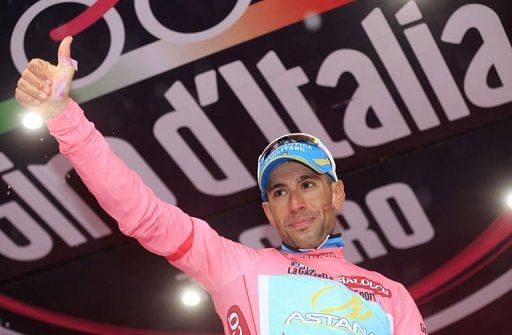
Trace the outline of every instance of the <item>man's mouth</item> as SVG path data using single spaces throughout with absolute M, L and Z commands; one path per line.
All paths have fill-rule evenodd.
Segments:
M 306 218 L 294 219 L 294 220 L 290 222 L 289 227 L 296 230 L 303 230 L 309 227 L 313 222 L 313 218 L 311 217 L 304 217 Z

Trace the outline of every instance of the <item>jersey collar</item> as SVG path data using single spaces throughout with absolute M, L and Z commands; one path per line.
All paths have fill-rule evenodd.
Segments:
M 300 249 L 294 248 L 288 245 L 287 245 L 283 242 L 280 248 L 283 251 L 291 253 L 301 253 L 308 252 L 316 250 L 331 248 L 340 247 L 344 247 L 344 242 L 341 236 L 341 234 L 331 234 L 333 235 L 328 235 L 324 241 L 316 248 L 310 249 Z

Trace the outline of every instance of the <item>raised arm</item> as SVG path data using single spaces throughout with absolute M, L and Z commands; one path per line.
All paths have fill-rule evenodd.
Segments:
M 20 104 L 40 114 L 45 120 L 50 132 L 58 140 L 60 150 L 70 161 L 83 182 L 99 202 L 103 209 L 117 221 L 122 232 L 139 240 L 146 248 L 155 253 L 167 257 L 172 254 L 190 234 L 192 230 L 190 217 L 177 208 L 161 201 L 153 193 L 142 181 L 137 173 L 127 167 L 123 161 L 115 155 L 102 135 L 95 129 L 94 124 L 86 119 L 82 110 L 69 96 L 70 86 L 75 72 L 70 49 L 72 38 L 67 36 L 60 44 L 58 50 L 58 64 L 54 65 L 42 59 L 32 59 L 23 72 L 16 89 L 16 98 Z
M 135 238 L 147 249 L 154 253 L 165 257 L 171 262 L 200 281 L 212 291 L 224 281 L 227 273 L 231 274 L 237 267 L 257 258 L 255 251 L 239 244 L 222 238 L 202 220 L 191 217 L 178 208 L 159 199 L 143 182 L 138 174 L 129 168 L 111 149 L 105 139 L 85 116 L 78 104 L 68 97 L 71 82 L 75 71 L 70 56 L 71 37 L 66 37 L 59 46 L 59 62 L 56 66 L 39 59 L 32 60 L 23 73 L 16 90 L 16 98 L 20 104 L 41 114 L 45 120 L 50 132 L 59 143 L 60 152 L 70 160 L 78 175 L 106 212 L 116 220 L 121 231 L 125 234 Z

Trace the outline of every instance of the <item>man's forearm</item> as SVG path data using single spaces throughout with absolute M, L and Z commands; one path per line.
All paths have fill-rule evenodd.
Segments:
M 189 233 L 191 229 L 189 217 L 177 208 L 160 200 L 154 195 L 153 191 L 146 186 L 136 172 L 127 167 L 125 163 L 114 153 L 105 139 L 95 128 L 93 123 L 86 119 L 82 110 L 72 99 L 65 110 L 58 116 L 46 122 L 51 134 L 58 140 L 60 151 L 69 159 L 78 174 L 91 193 L 95 196 L 102 208 L 118 222 L 120 229 L 124 234 L 137 238 L 145 247 L 158 254 L 166 256 L 172 253 L 175 249 Z

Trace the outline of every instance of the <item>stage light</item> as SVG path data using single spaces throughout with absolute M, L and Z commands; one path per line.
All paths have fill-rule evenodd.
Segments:
M 43 123 L 43 121 L 40 115 L 34 112 L 27 112 L 23 117 L 22 122 L 25 128 L 32 129 L 32 130 L 37 129 L 41 127 Z
M 188 288 L 183 291 L 181 298 L 182 303 L 186 306 L 194 307 L 195 306 L 199 305 L 201 301 L 201 295 L 197 290 L 189 288 Z
M 512 192 L 511 192 L 507 195 L 506 200 L 507 206 L 510 208 L 512 208 Z
M 321 16 L 315 13 L 309 13 L 305 18 L 303 22 L 305 26 L 309 31 L 314 32 L 318 31 L 321 27 L 322 23 L 322 19 Z

